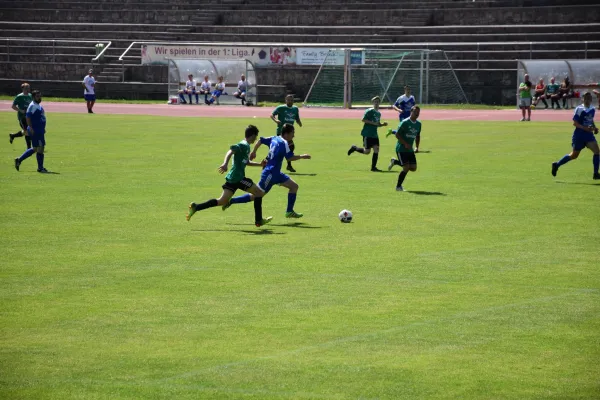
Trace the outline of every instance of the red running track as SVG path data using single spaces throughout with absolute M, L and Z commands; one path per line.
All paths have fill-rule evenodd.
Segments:
M 95 114 L 104 114 L 146 115 L 180 117 L 261 118 L 268 118 L 272 111 L 272 107 L 215 106 L 197 105 L 139 104 L 112 104 L 99 101 L 94 107 Z M 491 121 L 519 121 L 521 114 L 519 110 L 458 110 L 428 109 L 424 105 L 421 111 L 420 119 L 425 120 Z M 301 118 L 340 119 L 361 119 L 364 109 L 302 108 L 301 113 Z M 532 115 L 532 121 L 564 122 L 571 121 L 573 110 L 533 110 Z M 43 102 L 46 113 L 88 113 L 83 99 L 81 103 Z M 383 119 L 396 120 L 398 114 L 392 110 L 381 110 Z M 10 101 L 0 101 L 0 111 L 8 111 L 13 112 Z

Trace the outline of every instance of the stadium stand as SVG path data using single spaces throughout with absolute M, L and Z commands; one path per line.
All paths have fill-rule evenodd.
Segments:
M 513 104 L 516 84 L 516 59 L 581 58 L 600 58 L 600 4 L 586 0 L 571 0 L 567 6 L 563 0 L 420 0 L 376 0 L 323 2 L 318 0 L 173 0 L 167 3 L 157 0 L 36 0 L 36 13 L 5 0 L 0 5 L 0 92 L 13 93 L 21 80 L 39 80 L 45 89 L 64 94 L 79 90 L 79 83 L 96 54 L 94 43 L 112 43 L 103 58 L 94 64 L 98 81 L 111 84 L 99 86 L 99 96 L 157 98 L 164 96 L 165 68 L 140 65 L 139 52 L 129 54 L 125 63 L 118 62 L 119 57 L 133 41 L 233 42 L 237 44 L 275 42 L 281 43 L 398 44 L 408 48 L 444 49 L 471 101 L 498 104 Z M 306 92 L 305 82 L 311 82 L 316 68 L 281 69 L 270 67 L 263 70 L 264 83 L 273 87 L 287 87 L 299 93 Z M 58 81 L 66 81 L 62 88 Z

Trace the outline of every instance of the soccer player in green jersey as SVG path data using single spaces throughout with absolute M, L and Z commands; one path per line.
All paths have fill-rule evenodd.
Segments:
M 417 120 L 420 113 L 420 106 L 413 106 L 411 109 L 410 117 L 402 121 L 399 126 L 395 135 L 398 140 L 396 147 L 396 152 L 398 159 L 392 158 L 387 170 L 391 170 L 394 165 L 400 165 L 403 169 L 398 178 L 396 189 L 398 191 L 404 191 L 402 184 L 409 171 L 417 171 L 417 163 L 415 153 L 413 149 L 413 144 L 416 138 L 420 135 L 421 129 L 421 122 Z
M 30 85 L 26 83 L 21 84 L 22 92 L 15 97 L 11 108 L 17 112 L 17 116 L 21 130 L 15 133 L 9 134 L 9 140 L 12 145 L 14 138 L 19 137 L 25 136 L 26 145 L 29 150 L 32 146 L 31 139 L 27 133 L 27 128 L 26 111 L 33 99 L 30 90 Z
M 382 172 L 377 167 L 379 148 L 379 139 L 377 129 L 379 127 L 388 126 L 387 122 L 380 122 L 381 116 L 379 109 L 381 98 L 377 96 L 371 99 L 373 106 L 365 111 L 362 121 L 364 125 L 361 134 L 363 138 L 363 146 L 365 147 L 360 148 L 353 144 L 346 154 L 350 155 L 354 152 L 356 152 L 367 155 L 371 153 L 371 147 L 373 150 L 373 154 L 372 158 L 371 171 L 376 172 Z
M 283 125 L 287 123 L 293 125 L 296 121 L 301 128 L 303 126 L 299 116 L 299 110 L 297 106 L 294 106 L 294 95 L 288 94 L 285 99 L 285 105 L 280 105 L 274 109 L 270 117 L 277 125 L 276 135 L 281 137 L 281 130 Z M 291 172 L 297 172 L 292 166 L 291 161 L 287 161 L 287 165 L 286 169 Z M 289 140 L 288 143 L 291 152 L 295 151 L 295 146 L 293 140 Z
M 256 126 L 250 125 L 245 129 L 245 139 L 234 145 L 230 146 L 230 150 L 226 154 L 223 164 L 217 170 L 222 174 L 228 170 L 228 164 L 233 155 L 233 161 L 232 168 L 226 176 L 224 185 L 222 185 L 223 191 L 219 199 L 214 198 L 202 203 L 190 203 L 188 213 L 186 218 L 189 222 L 191 217 L 198 211 L 213 207 L 228 205 L 230 200 L 238 188 L 252 194 L 256 198 L 261 198 L 266 193 L 249 178 L 245 177 L 245 168 L 247 165 L 254 166 L 263 166 L 263 164 L 250 161 L 249 158 L 251 152 L 250 145 L 256 141 L 259 131 Z M 259 221 L 255 221 L 256 226 L 261 226 L 270 222 L 272 217 L 263 218 Z M 255 207 L 260 206 L 261 202 L 256 202 Z M 259 213 L 262 215 L 262 208 Z

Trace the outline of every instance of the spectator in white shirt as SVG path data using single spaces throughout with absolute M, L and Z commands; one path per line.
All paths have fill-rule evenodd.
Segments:
M 189 99 L 189 104 L 193 104 L 192 99 L 192 95 L 195 95 L 196 104 L 199 104 L 199 97 L 196 91 L 196 87 L 197 85 L 196 80 L 193 79 L 193 74 L 188 74 L 188 80 L 184 89 L 179 91 L 179 95 L 182 104 L 187 104 L 185 99 L 185 95 L 188 95 Z
M 247 80 L 246 79 L 245 75 L 241 74 L 241 79 L 238 83 L 237 91 L 233 94 L 235 98 L 241 99 L 242 106 L 243 105 L 245 105 L 246 99 L 246 94 L 249 85 Z
M 199 93 L 204 95 L 204 99 L 205 103 L 208 101 L 208 97 L 210 94 L 212 84 L 209 80 L 209 79 L 208 75 L 204 75 L 204 80 L 201 84 Z
M 92 109 L 94 105 L 96 100 L 95 91 L 95 85 L 96 81 L 93 75 L 93 69 L 89 69 L 87 77 L 86 75 L 83 80 L 82 85 L 84 89 L 84 98 L 87 104 L 88 113 L 93 113 Z

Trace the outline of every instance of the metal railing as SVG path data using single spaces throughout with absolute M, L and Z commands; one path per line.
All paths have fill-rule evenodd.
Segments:
M 84 44 L 93 43 L 94 45 L 99 44 L 104 44 L 104 50 L 99 54 L 92 58 L 92 64 L 103 56 L 105 51 L 111 46 L 112 42 L 99 40 L 94 41 L 86 40 L 77 40 L 55 39 L 39 39 L 17 38 L 1 38 L 5 41 L 6 53 L 6 61 L 10 63 L 11 51 L 11 41 L 16 43 L 21 42 L 42 43 L 52 43 L 52 53 L 42 55 L 52 55 L 52 62 L 55 62 L 57 44 L 61 48 L 61 44 L 65 43 L 78 44 Z M 13 55 L 25 55 L 22 53 L 18 53 L 14 52 Z M 17 45 L 13 45 L 12 47 L 17 47 Z M 72 54 L 75 56 L 79 54 Z

